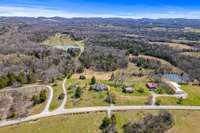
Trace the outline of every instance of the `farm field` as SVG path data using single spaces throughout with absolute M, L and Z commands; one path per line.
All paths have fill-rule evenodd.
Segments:
M 173 110 L 169 111 L 173 114 L 175 121 L 175 126 L 166 132 L 169 133 L 175 133 L 179 132 L 184 133 L 190 133 L 188 132 L 195 133 L 199 133 L 198 126 L 199 128 L 198 122 L 200 119 L 200 112 L 198 111 L 184 111 Z M 119 112 L 113 113 L 116 115 L 117 123 L 117 128 L 119 132 L 120 133 L 124 133 L 122 128 L 123 124 L 133 120 L 136 121 L 140 120 L 141 119 L 147 114 L 149 113 L 154 114 L 158 113 L 158 111 L 154 110 L 150 111 L 141 111 L 123 112 Z
M 84 113 L 86 114 L 68 115 L 64 115 L 51 117 L 38 120 L 31 122 L 16 125 L 0 128 L 0 132 L 13 133 L 13 132 L 18 133 L 52 133 L 56 132 L 63 133 L 67 132 L 72 133 L 79 133 L 80 131 L 83 133 L 100 133 L 99 127 L 103 119 L 106 115 L 106 113 Z M 175 126 L 166 132 L 169 133 L 178 133 L 176 132 L 186 133 L 190 132 L 195 133 L 199 133 L 198 127 L 199 127 L 198 123 L 200 119 L 200 112 L 198 111 L 185 111 L 171 110 L 169 111 L 173 114 L 175 121 Z M 122 128 L 124 124 L 130 121 L 137 121 L 143 118 L 146 114 L 150 113 L 153 114 L 157 114 L 158 110 L 145 111 L 139 110 L 141 111 L 120 112 L 114 112 L 117 122 L 117 128 L 119 133 L 124 133 Z M 78 127 L 77 125 L 78 122 Z
M 80 133 L 81 130 L 81 133 L 100 133 L 99 126 L 100 125 L 102 120 L 106 115 L 105 113 L 88 113 L 90 114 L 86 114 L 68 115 L 64 115 L 52 117 L 45 118 L 43 119 L 17 125 L 10 126 L 6 127 L 0 128 L 0 133 L 57 133 Z
M 143 55 L 133 56 L 132 55 L 128 58 L 138 58 L 147 59 L 155 61 L 159 61 L 160 62 L 160 66 L 161 68 L 164 67 L 168 67 L 166 68 L 170 69 L 170 72 L 178 73 L 182 73 L 183 71 L 179 68 L 173 65 L 167 61 L 163 59 L 151 56 L 145 55 Z
M 63 46 L 68 45 L 81 46 L 79 47 L 84 48 L 84 41 L 80 40 L 81 41 L 76 41 L 70 38 L 69 36 L 60 34 L 61 33 L 59 33 L 55 34 L 54 36 L 52 36 L 43 42 L 43 44 L 49 45 L 51 46 L 61 45 Z
M 158 44 L 165 45 L 170 48 L 176 50 L 192 50 L 195 49 L 191 46 L 187 46 L 189 45 L 173 42 L 175 43 L 163 42 L 149 42 L 152 44 Z
M 200 56 L 200 52 L 182 52 L 184 53 L 180 53 L 184 55 L 189 55 L 190 56 L 199 58 Z

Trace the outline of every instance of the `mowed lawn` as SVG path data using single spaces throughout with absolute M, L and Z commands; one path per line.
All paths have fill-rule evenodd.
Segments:
M 105 101 L 107 94 L 107 92 L 106 91 L 98 92 L 93 90 L 89 90 L 90 86 L 89 87 L 90 81 L 89 79 L 84 80 L 80 80 L 76 78 L 72 78 L 67 80 L 67 86 L 75 85 L 75 84 L 81 87 L 82 92 L 81 97 L 82 98 L 78 99 L 73 98 L 75 93 L 75 89 L 67 89 L 68 98 L 67 96 L 67 102 L 65 107 L 68 108 L 82 107 L 95 106 L 104 106 L 109 104 L 105 102 Z
M 116 99 L 116 105 L 143 105 L 147 103 L 149 99 L 150 95 L 150 94 L 148 90 L 145 86 L 145 81 L 144 83 L 140 82 L 135 83 L 133 82 L 132 81 L 133 85 L 132 86 L 130 85 L 134 90 L 133 93 L 124 93 L 122 90 L 122 88 L 119 88 L 111 87 L 111 92 L 115 95 Z M 139 89 L 142 88 L 144 89 L 144 92 L 139 92 Z
M 50 105 L 50 109 L 51 111 L 54 110 L 59 107 L 62 101 L 58 99 L 59 95 L 64 92 L 63 91 L 62 85 L 63 81 L 63 80 L 56 80 L 53 86 L 52 85 L 53 91 L 53 97 L 52 101 Z
M 99 91 L 89 90 L 90 86 L 90 79 L 81 80 L 76 77 L 77 78 L 72 77 L 72 78 L 67 80 L 67 86 L 75 85 L 76 84 L 81 87 L 83 93 L 82 94 L 80 99 L 74 99 L 73 97 L 75 93 L 75 89 L 69 89 L 67 90 L 68 94 L 68 99 L 66 104 L 66 108 L 84 107 L 93 106 L 102 106 L 109 105 L 105 100 L 108 94 L 107 95 L 107 91 Z M 97 83 L 100 83 L 108 85 L 109 89 L 110 92 L 115 95 L 115 104 L 118 105 L 143 105 L 147 103 L 149 99 L 150 94 L 148 90 L 145 86 L 145 82 L 142 82 L 143 80 L 141 82 L 135 81 L 137 82 L 132 82 L 133 84 L 135 83 L 134 87 L 134 92 L 132 93 L 126 93 L 122 92 L 122 88 L 118 87 L 114 87 L 114 85 L 113 81 L 105 80 L 97 80 Z M 138 90 L 141 88 L 144 88 L 144 92 L 142 93 L 141 94 Z
M 178 105 L 188 105 L 199 106 L 200 104 L 200 86 L 195 86 L 190 84 L 188 85 L 182 85 L 181 88 L 188 94 L 188 98 L 187 99 L 183 99 L 182 103 Z M 161 105 L 177 105 L 178 98 L 177 100 L 177 98 L 163 97 L 158 97 L 157 100 L 159 100 Z
M 175 126 L 166 132 L 169 133 L 199 133 L 199 124 L 198 124 L 200 120 L 200 111 L 188 111 L 182 110 L 184 111 L 172 110 L 174 111 L 169 111 L 173 114 L 175 121 Z M 117 133 L 124 133 L 123 129 L 123 125 L 128 122 L 131 121 L 137 121 L 142 119 L 145 115 L 149 113 L 154 114 L 156 114 L 160 111 L 151 110 L 153 111 L 142 111 L 124 112 L 118 112 L 114 113 L 116 117 L 117 121 L 117 128 L 119 132 Z
M 31 122 L 21 124 L 17 125 L 0 128 L 0 133 L 101 133 L 101 131 L 99 129 L 100 123 L 101 125 L 102 120 L 106 115 L 106 113 L 88 113 L 90 114 L 85 114 L 69 115 L 65 115 L 57 116 L 46 118 L 39 120 Z
M 150 95 L 149 91 L 146 86 L 146 84 L 150 79 L 146 76 L 141 77 L 133 76 L 132 73 L 135 72 L 139 72 L 139 67 L 138 67 L 131 63 L 129 63 L 128 68 L 124 69 L 117 70 L 112 72 L 99 72 L 88 69 L 86 69 L 83 73 L 79 74 L 73 74 L 71 78 L 67 80 L 67 86 L 75 85 L 76 84 L 81 87 L 83 93 L 82 94 L 80 99 L 74 99 L 73 97 L 75 93 L 75 89 L 69 89 L 67 90 L 68 94 L 68 99 L 66 104 L 66 108 L 82 107 L 93 106 L 102 106 L 109 105 L 109 104 L 105 102 L 106 97 L 108 96 L 107 91 L 97 92 L 99 91 L 89 90 L 90 86 L 90 82 L 93 75 L 94 77 L 95 75 L 97 83 L 101 83 L 106 85 L 109 87 L 109 91 L 113 94 L 115 95 L 115 104 L 118 105 L 143 105 L 147 103 L 149 99 Z M 116 87 L 115 85 L 115 81 L 113 81 L 109 80 L 113 72 L 116 77 L 117 75 L 123 72 L 126 76 L 124 83 L 125 85 L 133 87 L 134 91 L 133 93 L 126 93 L 122 92 L 122 88 L 120 87 Z M 87 78 L 85 80 L 81 80 L 78 78 L 82 75 L 83 75 Z M 143 69 L 143 72 L 146 74 L 152 71 L 150 70 Z M 144 91 L 143 93 L 139 92 L 139 91 L 142 87 Z

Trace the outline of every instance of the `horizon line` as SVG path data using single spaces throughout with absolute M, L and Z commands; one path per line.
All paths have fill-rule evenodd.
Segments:
M 73 12 L 57 9 L 49 8 L 45 7 L 17 6 L 0 6 L 0 16 L 3 17 L 35 17 L 33 18 L 44 17 L 50 18 L 54 17 L 71 18 L 114 18 L 133 19 L 178 19 L 178 18 L 183 19 L 200 19 L 200 10 L 184 11 L 178 11 L 154 12 L 139 12 L 134 10 L 131 12 L 125 12 L 105 13 L 100 13 L 80 12 Z

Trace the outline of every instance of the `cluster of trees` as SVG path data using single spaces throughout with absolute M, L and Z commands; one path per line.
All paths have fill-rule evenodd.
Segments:
M 20 73 L 17 75 L 16 75 L 12 73 L 7 73 L 9 74 L 0 76 L 0 89 L 1 89 L 8 86 L 14 85 L 15 83 L 19 83 L 20 85 L 23 84 L 27 84 L 31 82 L 30 78 L 28 77 L 31 75 L 25 75 L 24 73 Z
M 115 104 L 116 102 L 116 95 L 115 94 L 108 91 L 107 93 L 107 97 L 106 97 L 105 101 L 110 104 Z
M 80 60 L 84 67 L 91 68 L 100 71 L 111 71 L 119 68 L 123 68 L 127 66 L 127 54 L 134 54 L 132 55 L 145 54 L 161 58 L 166 60 L 182 69 L 192 77 L 199 80 L 200 74 L 200 63 L 199 58 L 185 56 L 178 54 L 181 52 L 162 45 L 149 43 L 149 41 L 158 41 L 169 42 L 173 39 L 177 40 L 184 39 L 189 39 L 190 43 L 188 44 L 199 48 L 199 44 L 191 42 L 199 40 L 199 33 L 184 32 L 183 27 L 189 27 L 196 28 L 200 27 L 199 20 L 194 20 L 176 19 L 176 24 L 174 19 L 168 19 L 154 20 L 146 19 L 138 20 L 130 19 L 126 20 L 122 19 L 108 19 L 94 18 L 90 19 L 86 18 L 71 19 L 59 18 L 51 18 L 57 21 L 50 21 L 45 18 L 10 18 L 2 19 L 0 18 L 1 23 L 0 26 L 2 32 L 0 34 L 0 54 L 7 55 L 19 53 L 26 56 L 24 57 L 19 57 L 23 63 L 7 63 L 10 61 L 5 61 L 0 64 L 0 68 L 1 70 L 0 75 L 4 75 L 10 72 L 17 72 L 20 70 L 29 74 L 34 74 L 30 78 L 43 80 L 48 82 L 52 81 L 54 77 L 59 77 L 71 72 L 75 71 L 74 68 L 79 71 L 84 69 L 78 69 L 72 58 L 64 51 L 42 45 L 39 44 L 49 37 L 56 33 L 70 34 L 71 38 L 75 40 L 85 39 L 86 43 L 85 51 L 80 58 Z M 74 51 L 70 51 L 75 55 Z
M 159 115 L 154 115 L 150 114 L 144 117 L 144 119 L 140 121 L 136 122 L 129 122 L 125 124 L 124 124 L 123 128 L 124 128 L 125 133 L 163 133 L 165 132 L 174 126 L 174 120 L 173 116 L 169 112 L 163 111 L 158 114 Z
M 44 34 L 41 28 L 39 31 L 24 31 L 27 26 L 16 25 L 15 27 L 9 26 L 11 27 L 7 32 L 0 36 L 0 62 L 1 60 L 0 67 L 1 70 L 0 75 L 0 79 L 5 79 L 5 81 L 0 80 L 0 88 L 2 88 L 13 84 L 15 80 L 22 84 L 35 82 L 39 80 L 45 82 L 53 82 L 54 79 L 62 77 L 70 74 L 79 69 L 80 65 L 79 61 L 75 63 L 73 58 L 63 50 L 58 49 L 37 43 L 42 41 L 54 32 Z M 5 78 L 9 73 L 13 74 L 14 80 L 9 80 L 7 84 L 7 78 Z M 43 35 L 46 37 L 40 37 Z
M 117 133 L 116 124 L 116 119 L 115 115 L 112 115 L 111 118 L 105 117 L 102 122 L 102 123 L 99 128 L 101 128 L 99 129 L 103 132 L 101 133 Z
M 34 105 L 39 104 L 40 104 L 46 101 L 47 97 L 47 90 L 43 90 L 41 91 L 40 91 L 39 95 L 33 95 L 32 100 Z
M 117 49 L 126 50 L 128 55 L 129 54 L 135 55 L 142 54 L 160 58 L 165 60 L 174 65 L 180 68 L 190 75 L 191 78 L 200 80 L 200 69 L 199 71 L 200 65 L 200 61 L 198 57 L 193 57 L 186 55 L 181 54 L 179 53 L 184 52 L 187 50 L 175 49 L 171 48 L 161 43 L 149 43 L 149 42 L 148 38 L 142 39 L 140 40 L 133 37 L 129 37 L 120 35 L 113 34 L 115 35 L 106 35 L 96 36 L 89 39 L 86 44 L 89 46 L 102 46 L 110 48 L 111 47 Z M 143 59 L 138 59 L 140 60 L 135 62 L 139 65 L 143 65 L 144 67 L 157 68 L 161 65 L 158 61 L 147 61 L 143 61 Z M 170 69 L 168 68 L 159 68 L 163 70 L 159 70 L 162 71 L 166 71 L 163 69 Z M 197 49 L 195 50 L 194 51 L 200 51 L 200 50 L 197 50 L 198 49 L 198 45 L 194 45 L 196 46 Z M 191 49 L 190 52 L 193 51 Z
M 156 60 L 142 58 L 138 57 L 139 58 L 133 58 L 131 61 L 137 65 L 139 67 L 151 69 L 159 69 L 161 65 L 160 61 Z
M 146 115 L 142 120 L 135 122 L 136 121 L 131 121 L 124 124 L 123 127 L 125 133 L 163 133 L 165 132 L 174 126 L 175 122 L 172 114 L 166 111 L 160 111 L 158 115 L 154 115 L 150 114 Z M 116 127 L 117 121 L 116 116 L 114 115 L 112 115 L 111 118 L 106 117 L 103 119 L 101 124 L 100 127 L 99 127 L 102 132 L 103 133 L 116 133 L 118 132 Z
M 91 80 L 90 85 L 94 85 L 96 82 L 96 77 L 94 76 L 92 76 Z
M 112 71 L 117 69 L 118 68 L 122 68 L 127 67 L 128 63 L 128 60 L 126 56 L 124 51 L 116 49 L 104 47 L 96 46 L 88 46 L 87 48 L 86 46 L 84 53 L 81 55 L 80 60 L 86 68 L 91 68 L 98 71 Z
M 83 92 L 81 87 L 79 86 L 75 89 L 74 98 L 80 98 Z
M 68 48 L 67 52 L 68 52 L 71 56 L 76 57 L 80 54 L 81 51 L 80 48 Z

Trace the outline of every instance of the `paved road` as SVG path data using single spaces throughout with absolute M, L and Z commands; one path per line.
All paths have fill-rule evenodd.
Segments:
M 66 109 L 58 110 L 56 111 L 43 113 L 31 116 L 24 118 L 12 120 L 5 120 L 0 122 L 0 127 L 7 126 L 15 124 L 17 124 L 29 121 L 36 120 L 41 118 L 53 116 L 65 114 L 83 113 L 92 112 L 113 111 L 122 111 L 139 110 L 200 110 L 200 106 L 99 106 L 95 107 L 86 107 L 82 108 Z

